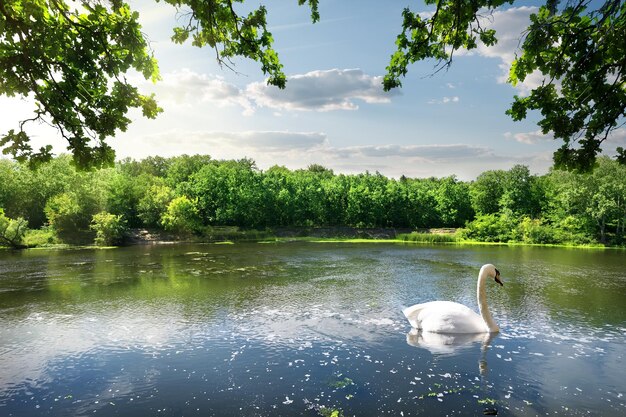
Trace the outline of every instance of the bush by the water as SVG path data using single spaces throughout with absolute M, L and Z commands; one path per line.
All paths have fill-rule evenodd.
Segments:
M 123 242 L 127 235 L 128 229 L 125 221 L 121 215 L 117 215 L 105 212 L 100 212 L 93 216 L 91 227 L 96 233 L 95 241 L 96 245 L 105 246 L 119 245 Z

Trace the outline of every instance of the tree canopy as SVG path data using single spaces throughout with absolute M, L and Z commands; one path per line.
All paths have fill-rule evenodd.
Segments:
M 70 155 L 60 155 L 35 171 L 16 161 L 0 158 L 0 246 L 22 247 L 60 242 L 85 244 L 94 241 L 106 245 L 117 244 L 123 239 L 128 228 L 166 232 L 181 236 L 193 235 L 210 240 L 225 228 L 262 231 L 272 234 L 286 228 L 298 233 L 317 227 L 334 229 L 339 236 L 344 228 L 393 228 L 407 231 L 431 228 L 462 228 L 458 237 L 481 241 L 518 242 L 552 244 L 595 244 L 624 245 L 626 241 L 626 167 L 605 156 L 597 158 L 598 167 L 590 174 L 556 170 L 540 176 L 531 174 L 527 166 L 517 165 L 508 170 L 484 171 L 475 181 L 465 182 L 453 176 L 444 178 L 389 178 L 379 173 L 338 174 L 318 164 L 305 169 L 291 170 L 283 166 L 275 166 L 263 171 L 251 160 L 218 160 L 205 155 L 185 155 L 169 158 L 149 158 L 139 161 L 128 159 L 116 162 L 114 167 L 86 172 L 75 170 Z
M 121 0 L 4 0 L 0 5 L 0 94 L 11 96 L 32 96 L 37 104 L 32 118 L 18 122 L 16 128 L 0 135 L 0 148 L 18 160 L 36 163 L 51 159 L 51 145 L 33 150 L 27 130 L 28 123 L 37 121 L 51 124 L 67 142 L 76 165 L 83 168 L 111 166 L 116 155 L 106 141 L 119 130 L 123 132 L 131 121 L 127 116 L 131 108 L 140 108 L 146 117 L 154 119 L 161 111 L 154 96 L 143 94 L 124 77 L 130 71 L 137 71 L 155 82 L 159 79 L 158 67 L 138 20 L 139 14 Z M 553 158 L 557 167 L 590 170 L 601 146 L 615 129 L 623 125 L 626 114 L 626 87 L 624 83 L 626 58 L 626 3 L 618 0 L 593 1 L 589 0 L 547 1 L 532 17 L 530 25 L 521 36 L 521 53 L 512 65 L 508 82 L 515 85 L 537 71 L 545 76 L 544 82 L 525 96 L 516 96 L 507 113 L 515 120 L 525 119 L 530 111 L 538 111 L 542 117 L 539 123 L 542 132 L 564 142 Z M 441 70 L 450 66 L 456 51 L 476 48 L 480 41 L 488 47 L 496 44 L 498 34 L 486 24 L 486 16 L 515 0 L 425 0 L 435 11 L 427 14 L 405 9 L 401 31 L 396 40 L 397 51 L 391 56 L 383 84 L 386 90 L 399 87 L 411 63 L 432 58 Z M 269 84 L 285 89 L 286 78 L 267 26 L 267 9 L 262 5 L 246 14 L 239 11 L 244 0 L 162 0 L 183 11 L 178 26 L 173 29 L 172 40 L 176 43 L 191 41 L 193 46 L 213 48 L 218 63 L 230 68 L 234 57 L 246 57 L 258 62 Z M 319 20 L 318 0 L 298 0 L 298 4 L 310 6 L 312 22 Z M 617 148 L 618 160 L 626 163 L 626 151 Z

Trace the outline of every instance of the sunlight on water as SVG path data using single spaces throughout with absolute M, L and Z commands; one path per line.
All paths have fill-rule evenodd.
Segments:
M 624 252 L 530 248 L 376 245 L 294 244 L 190 245 L 135 247 L 108 250 L 0 252 L 0 416 L 159 415 L 237 416 L 242 415 L 327 415 L 338 409 L 346 416 L 415 415 L 481 415 L 486 412 L 518 416 L 551 415 L 626 415 L 623 378 L 626 331 Z M 505 287 L 488 287 L 490 305 L 502 331 L 496 335 L 459 336 L 424 334 L 411 329 L 400 311 L 405 305 L 437 299 L 458 301 L 476 309 L 475 282 L 480 265 L 492 261 L 501 270 Z

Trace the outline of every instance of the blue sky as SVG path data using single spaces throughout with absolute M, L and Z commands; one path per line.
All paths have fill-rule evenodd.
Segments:
M 380 172 L 385 175 L 419 177 L 455 175 L 468 181 L 487 169 L 507 169 L 518 163 L 528 165 L 533 173 L 544 173 L 551 165 L 551 155 L 560 143 L 537 133 L 535 116 L 524 122 L 513 122 L 504 112 L 516 94 L 523 94 L 540 78 L 531 76 L 527 84 L 514 88 L 504 82 L 510 62 L 514 56 L 521 32 L 535 8 L 532 3 L 520 3 L 498 12 L 485 22 L 497 30 L 500 41 L 496 47 L 458 54 L 449 70 L 432 76 L 434 61 L 412 65 L 401 89 L 385 94 L 380 84 L 401 26 L 401 12 L 408 2 L 362 0 L 356 1 L 322 0 L 320 5 L 321 21 L 315 25 L 310 22 L 310 10 L 293 0 L 267 1 L 269 27 L 288 78 L 286 91 L 267 86 L 258 63 L 243 59 L 235 60 L 235 72 L 218 66 L 213 50 L 171 44 L 170 40 L 176 12 L 172 6 L 150 0 L 130 1 L 141 14 L 141 21 L 159 63 L 163 80 L 154 86 L 135 75 L 130 76 L 144 92 L 154 91 L 165 112 L 155 120 L 145 120 L 137 111 L 130 114 L 134 122 L 127 131 L 109 140 L 119 157 L 143 158 L 150 155 L 209 154 L 216 158 L 253 158 L 262 170 L 276 164 L 296 170 L 317 162 L 339 173 Z M 27 103 L 1 98 L 0 109 L 6 116 L 0 122 L 3 131 L 13 127 L 30 109 Z M 55 133 L 37 126 L 35 144 L 49 140 Z M 428 11 L 422 2 L 411 2 L 412 10 Z M 65 145 L 57 139 L 55 149 L 62 152 Z

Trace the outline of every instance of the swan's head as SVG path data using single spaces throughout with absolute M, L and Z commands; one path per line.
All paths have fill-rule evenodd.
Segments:
M 486 273 L 488 277 L 489 277 L 493 278 L 495 282 L 503 286 L 503 282 L 501 281 L 500 274 L 499 270 L 493 265 L 491 264 L 485 264 L 481 269 L 481 274 Z

